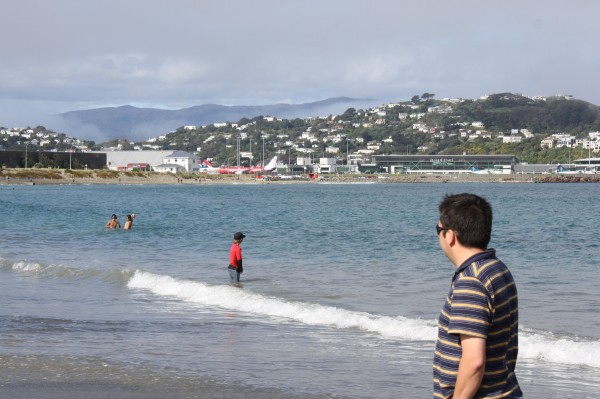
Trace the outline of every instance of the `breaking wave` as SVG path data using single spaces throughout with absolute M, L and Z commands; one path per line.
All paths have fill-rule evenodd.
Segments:
M 407 318 L 400 316 L 392 317 L 347 310 L 335 307 L 303 302 L 296 302 L 254 293 L 246 290 L 227 286 L 211 286 L 201 282 L 182 280 L 167 276 L 140 271 L 136 271 L 126 286 L 132 289 L 147 290 L 155 295 L 176 298 L 185 302 L 250 313 L 256 315 L 282 319 L 317 326 L 328 326 L 341 329 L 357 329 L 387 338 L 398 338 L 403 340 L 424 341 L 435 341 L 437 328 L 434 322 Z M 564 364 L 588 366 L 600 368 L 600 341 L 573 337 L 556 337 L 552 333 L 536 332 L 529 330 L 520 331 L 519 357 Z

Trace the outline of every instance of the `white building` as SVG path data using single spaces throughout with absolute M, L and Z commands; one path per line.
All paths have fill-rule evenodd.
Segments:
M 309 157 L 298 157 L 296 161 L 296 164 L 301 166 L 312 165 L 312 159 Z
M 429 113 L 437 113 L 444 114 L 452 112 L 452 107 L 450 106 L 445 105 L 441 105 L 439 106 L 429 107 L 428 110 Z
M 502 142 L 505 143 L 520 143 L 522 140 L 522 136 L 516 136 L 510 135 L 512 136 L 501 136 Z
M 335 158 L 320 158 L 319 163 L 317 166 L 317 172 L 320 173 L 335 173 L 336 171 L 336 167 L 337 159 Z
M 199 173 L 199 165 L 198 158 L 194 155 L 184 151 L 174 151 L 173 153 L 163 158 L 163 164 L 154 166 L 154 170 L 158 172 L 170 172 L 175 173 L 180 172 L 195 173 Z
M 576 137 L 572 135 L 566 134 L 555 134 L 551 135 L 556 139 L 555 147 L 557 148 L 566 147 L 573 147 L 576 141 Z
M 100 153 L 105 153 L 107 162 L 106 166 L 111 170 L 121 170 L 126 169 L 128 164 L 149 164 L 152 168 L 163 163 L 163 158 L 173 152 L 172 150 L 165 151 L 164 149 L 159 151 L 100 151 Z
M 598 131 L 594 132 L 589 132 L 588 135 L 590 140 L 600 140 L 600 132 Z
M 541 140 L 540 148 L 553 148 L 555 143 L 555 139 L 551 137 L 548 137 Z

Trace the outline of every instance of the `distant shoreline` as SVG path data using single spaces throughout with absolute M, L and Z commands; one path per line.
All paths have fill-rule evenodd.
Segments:
M 482 183 L 600 183 L 600 175 L 570 175 L 550 174 L 542 175 L 492 174 L 488 175 L 474 174 L 432 174 L 386 175 L 321 175 L 319 179 L 298 178 L 288 179 L 273 179 L 268 181 L 258 179 L 251 175 L 187 175 L 181 176 L 151 172 L 135 172 L 60 170 L 62 169 L 9 169 L 5 168 L 0 171 L 0 185 L 61 185 L 114 184 L 137 185 L 143 184 L 166 185 L 244 184 L 316 184 L 339 183 Z

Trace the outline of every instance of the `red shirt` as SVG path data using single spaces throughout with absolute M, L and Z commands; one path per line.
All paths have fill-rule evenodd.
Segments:
M 230 249 L 230 259 L 229 264 L 237 268 L 242 265 L 242 250 L 238 243 L 233 243 Z

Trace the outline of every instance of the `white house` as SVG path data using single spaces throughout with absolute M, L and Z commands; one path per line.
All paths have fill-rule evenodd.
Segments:
M 184 151 L 174 151 L 173 153 L 163 158 L 163 164 L 154 166 L 154 170 L 158 172 L 171 172 L 175 173 L 178 172 L 199 173 L 199 165 L 198 158 L 194 155 Z
M 555 139 L 552 137 L 548 137 L 541 140 L 541 145 L 540 143 L 541 148 L 553 148 L 555 143 Z
M 441 105 L 439 106 L 429 107 L 428 110 L 429 113 L 437 113 L 444 114 L 452 112 L 452 107 L 450 106 L 445 105 Z
M 600 132 L 596 131 L 597 132 L 589 132 L 589 136 L 590 140 L 600 140 Z
M 306 131 L 301 134 L 301 139 L 309 140 L 314 139 L 316 138 L 315 134 L 309 131 Z
M 558 148 L 564 147 L 568 147 L 572 148 L 576 140 L 575 136 L 569 134 L 559 133 L 560 134 L 555 134 L 551 135 L 556 139 L 555 147 Z
M 510 135 L 512 136 L 501 136 L 502 142 L 505 143 L 520 143 L 522 140 L 522 136 L 516 136 Z
M 180 165 L 174 164 L 161 164 L 153 167 L 154 171 L 161 173 L 172 173 L 185 172 L 184 168 Z

